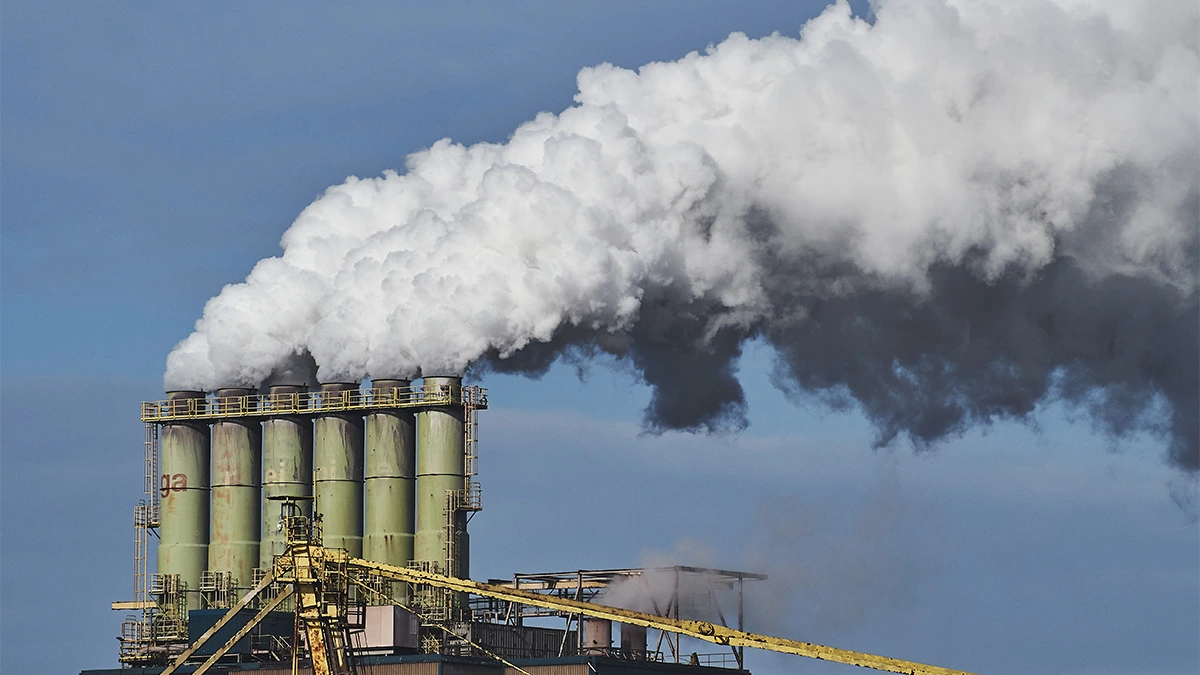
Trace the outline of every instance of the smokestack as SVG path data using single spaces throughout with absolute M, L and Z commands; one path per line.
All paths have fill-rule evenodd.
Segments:
M 466 530 L 466 514 L 460 510 L 447 514 L 447 493 L 463 491 L 465 484 L 464 439 L 461 377 L 424 377 L 423 394 L 426 400 L 444 400 L 447 405 L 422 408 L 417 414 L 417 527 L 414 558 L 419 561 L 438 563 L 447 575 L 464 578 L 469 576 L 469 540 Z M 446 543 L 447 517 L 453 520 L 451 546 Z
M 416 447 L 414 414 L 402 409 L 374 411 L 366 416 L 366 430 L 364 474 L 364 531 L 362 556 L 366 559 L 404 567 L 413 559 L 416 503 Z M 377 379 L 372 382 L 372 395 L 376 401 L 407 402 L 412 395 L 410 381 L 399 379 Z M 407 585 L 397 583 L 392 585 L 391 596 L 402 604 L 407 603 Z
M 313 477 L 314 481 L 315 510 L 322 518 L 323 542 L 326 547 L 344 548 L 354 557 L 361 557 L 363 529 L 363 419 L 359 413 L 334 413 L 317 415 L 314 424 Z M 359 395 L 359 384 L 348 382 L 322 383 L 320 387 L 322 405 L 346 404 Z
M 253 569 L 259 565 L 261 480 L 261 422 L 251 419 L 233 418 L 216 421 L 212 426 L 211 533 L 208 551 L 208 570 L 231 571 L 235 588 L 247 589 L 253 586 Z M 217 391 L 218 414 L 245 412 L 248 402 L 246 397 L 256 392 L 243 388 L 226 388 Z
M 210 432 L 208 424 L 201 422 L 171 422 L 162 425 L 160 447 L 160 486 L 161 508 L 157 557 L 157 573 L 178 575 L 188 591 L 194 592 L 198 589 L 202 573 L 207 569 L 209 538 Z M 200 412 L 206 404 L 204 393 L 199 391 L 168 391 L 167 397 L 175 411 Z
M 272 567 L 274 557 L 283 553 L 286 547 L 285 534 L 279 529 L 280 501 L 270 501 L 272 497 L 285 496 L 313 497 L 313 462 L 312 425 L 308 419 L 300 417 L 273 417 L 263 423 L 262 441 L 263 449 L 262 523 L 259 568 Z M 306 388 L 298 385 L 275 385 L 270 387 L 266 405 L 273 407 L 288 405 L 306 392 Z M 297 503 L 304 516 L 311 516 L 311 501 L 304 500 Z

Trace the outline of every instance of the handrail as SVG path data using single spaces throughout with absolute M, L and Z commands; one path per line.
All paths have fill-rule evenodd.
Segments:
M 175 421 L 239 418 L 258 418 L 282 416 L 309 416 L 332 413 L 433 407 L 438 406 L 467 406 L 475 408 L 487 408 L 486 389 L 474 385 L 459 387 L 432 384 L 428 386 L 336 391 L 315 391 L 295 393 L 257 394 L 243 396 L 171 399 L 145 402 L 141 404 L 142 422 L 159 423 Z

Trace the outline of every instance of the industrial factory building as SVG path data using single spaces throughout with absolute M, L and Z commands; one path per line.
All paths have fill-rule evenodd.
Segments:
M 743 586 L 762 577 L 741 572 L 684 567 L 521 574 L 483 584 L 470 581 L 469 520 L 482 506 L 480 485 L 476 481 L 477 413 L 487 408 L 487 392 L 456 377 L 426 377 L 416 385 L 406 380 L 374 380 L 368 389 L 357 383 L 326 383 L 313 390 L 295 383 L 270 386 L 264 393 L 242 388 L 168 392 L 165 400 L 143 403 L 145 494 L 135 508 L 134 598 L 112 604 L 126 615 L 119 638 L 121 669 L 82 671 L 86 674 L 203 672 L 209 669 L 240 672 L 459 674 L 709 673 L 744 672 L 744 647 L 730 641 L 703 654 L 683 647 L 682 635 L 711 639 L 713 626 L 691 611 L 718 617 L 722 630 L 741 631 Z M 605 591 L 616 584 L 644 584 L 653 615 L 602 606 Z M 674 590 L 652 598 L 648 577 L 672 578 Z M 678 589 L 700 589 L 702 611 Z
M 399 379 L 375 380 L 365 389 L 359 383 L 277 384 L 262 393 L 240 388 L 168 392 L 165 400 L 143 403 L 145 493 L 134 509 L 134 597 L 111 605 L 127 614 L 118 637 L 120 669 L 83 671 L 80 675 L 242 672 L 329 675 L 644 675 L 745 673 L 745 646 L 910 675 L 968 675 L 960 671 L 743 631 L 744 586 L 765 577 L 743 572 L 681 566 L 521 574 L 481 582 L 470 580 L 469 520 L 483 505 L 476 479 L 477 414 L 488 407 L 487 392 L 456 377 L 426 377 L 418 384 Z M 605 604 L 609 596 L 633 598 L 639 611 Z M 157 539 L 155 570 L 150 572 L 150 542 Z

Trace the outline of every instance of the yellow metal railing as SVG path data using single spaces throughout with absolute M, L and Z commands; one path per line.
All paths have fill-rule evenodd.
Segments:
M 142 421 L 157 423 L 187 420 L 205 420 L 246 417 L 309 416 L 329 413 L 427 407 L 448 405 L 487 408 L 486 389 L 475 386 L 428 385 L 424 387 L 415 387 L 273 394 L 260 394 L 243 396 L 195 398 L 142 402 Z

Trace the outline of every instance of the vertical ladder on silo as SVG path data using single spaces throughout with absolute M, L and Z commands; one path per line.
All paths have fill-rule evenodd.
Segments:
M 134 512 L 135 542 L 134 598 L 136 602 L 143 603 L 148 599 L 148 541 L 146 524 L 147 520 L 147 505 L 145 500 L 139 500 Z
M 464 481 L 462 490 L 448 490 L 445 495 L 444 509 L 445 517 L 443 542 L 444 546 L 445 574 L 456 577 L 458 573 L 459 546 L 456 536 L 457 527 L 456 516 L 459 512 L 473 513 L 481 510 L 481 486 L 473 479 L 477 474 L 478 409 L 487 406 L 482 389 L 474 385 L 462 388 L 461 402 L 463 406 L 464 462 Z
M 144 427 L 144 492 L 147 496 L 147 528 L 157 529 L 159 523 L 161 497 L 159 481 L 159 426 L 154 423 L 146 423 Z
M 134 564 L 134 594 L 135 606 L 140 607 L 138 620 L 126 622 L 123 626 L 122 656 L 135 659 L 146 657 L 154 642 L 154 629 L 155 609 L 150 601 L 148 562 L 148 542 L 150 530 L 158 526 L 160 499 L 158 480 L 158 426 L 154 424 L 144 424 L 144 498 L 137 503 L 134 510 L 135 547 Z
M 465 470 L 464 499 L 464 510 L 480 511 L 480 505 L 471 501 L 473 477 L 477 475 L 477 452 L 479 387 L 470 386 L 463 389 L 464 421 L 464 466 Z
M 122 662 L 134 663 L 145 658 L 151 646 L 152 626 L 152 615 L 147 606 L 148 595 L 147 570 L 147 540 L 145 524 L 147 505 L 145 500 L 139 500 L 134 509 L 135 548 L 134 563 L 134 605 L 139 613 L 136 619 L 129 615 L 122 623 L 119 641 L 120 649 L 119 657 Z

